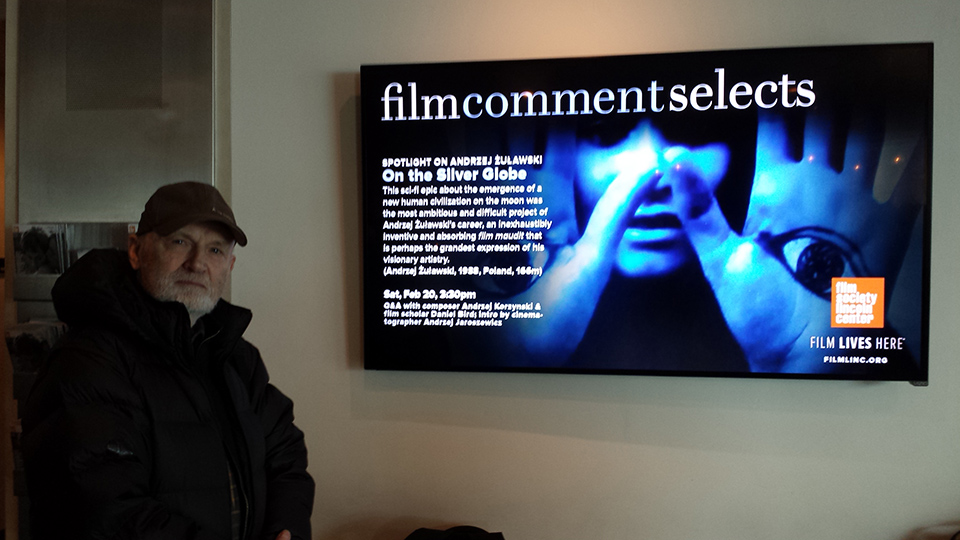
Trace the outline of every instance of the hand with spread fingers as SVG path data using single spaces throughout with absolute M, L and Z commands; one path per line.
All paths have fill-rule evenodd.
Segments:
M 908 160 L 917 143 L 916 139 L 884 144 L 882 125 L 874 117 L 860 116 L 845 124 L 823 116 L 810 115 L 802 126 L 802 146 L 797 145 L 783 118 L 771 115 L 760 118 L 757 138 L 756 169 L 743 232 L 738 234 L 728 224 L 714 198 L 704 211 L 703 199 L 714 191 L 709 180 L 697 171 L 692 156 L 680 156 L 667 176 L 685 189 L 684 227 L 730 328 L 743 349 L 754 372 L 806 372 L 831 366 L 793 365 L 809 349 L 811 336 L 831 336 L 830 295 L 833 278 L 885 276 L 890 287 L 901 263 L 919 206 L 915 182 L 901 180 L 915 173 Z

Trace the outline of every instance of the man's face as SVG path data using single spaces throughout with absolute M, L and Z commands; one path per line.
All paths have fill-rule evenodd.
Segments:
M 233 253 L 234 241 L 224 228 L 215 223 L 196 223 L 187 225 L 166 236 L 149 233 L 139 236 L 131 235 L 128 250 L 131 266 L 138 271 L 140 281 L 145 290 L 158 300 L 181 302 L 191 315 L 191 323 L 212 310 L 221 297 L 235 260 Z

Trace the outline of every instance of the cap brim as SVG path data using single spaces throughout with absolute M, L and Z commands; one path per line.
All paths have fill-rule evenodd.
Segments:
M 161 236 L 166 236 L 185 226 L 193 223 L 212 222 L 223 224 L 230 232 L 235 242 L 240 246 L 245 246 L 247 243 L 247 237 L 240 228 L 219 214 L 210 212 L 209 213 L 191 214 L 179 216 L 175 219 L 170 220 L 154 228 L 153 232 Z

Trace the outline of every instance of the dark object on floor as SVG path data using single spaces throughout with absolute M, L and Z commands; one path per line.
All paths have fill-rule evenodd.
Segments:
M 479 528 L 471 526 L 455 526 L 444 531 L 432 529 L 422 528 L 418 529 L 405 538 L 405 540 L 504 540 L 504 536 L 500 532 L 491 533 Z

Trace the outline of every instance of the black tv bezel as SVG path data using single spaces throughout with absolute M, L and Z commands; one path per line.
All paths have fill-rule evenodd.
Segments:
M 554 373 L 756 378 L 763 379 L 798 379 L 864 381 L 904 381 L 924 387 L 929 381 L 930 273 L 931 262 L 933 114 L 933 43 L 897 43 L 891 44 L 821 46 L 668 53 L 640 55 L 524 60 L 506 60 L 361 66 L 361 165 L 362 193 L 361 202 L 363 273 L 363 340 L 364 368 L 368 370 Z M 488 87 L 512 90 L 518 85 L 510 86 L 488 75 L 501 70 L 528 73 L 533 87 L 554 72 L 578 65 L 589 73 L 583 77 L 595 76 L 617 62 L 649 62 L 656 66 L 672 64 L 682 65 L 693 58 L 699 66 L 715 63 L 720 59 L 745 55 L 794 56 L 814 54 L 823 59 L 859 51 L 909 51 L 924 59 L 930 77 L 926 80 L 924 129 L 925 141 L 925 201 L 917 221 L 922 230 L 919 241 L 921 269 L 918 275 L 920 302 L 917 370 L 910 376 L 888 377 L 876 374 L 737 372 L 702 370 L 681 371 L 650 369 L 593 369 L 581 367 L 543 366 L 538 367 L 501 365 L 488 366 L 424 363 L 411 358 L 398 362 L 385 359 L 388 348 L 393 354 L 411 345 L 410 340 L 395 333 L 392 344 L 384 345 L 385 334 L 381 314 L 382 267 L 377 256 L 380 243 L 372 232 L 379 233 L 381 219 L 377 213 L 382 196 L 373 189 L 379 186 L 379 168 L 374 164 L 380 160 L 374 153 L 372 140 L 378 130 L 383 80 L 419 80 L 422 74 L 431 73 L 440 80 L 465 71 L 487 74 Z M 431 130 L 421 125 L 410 128 L 416 131 L 422 129 Z

